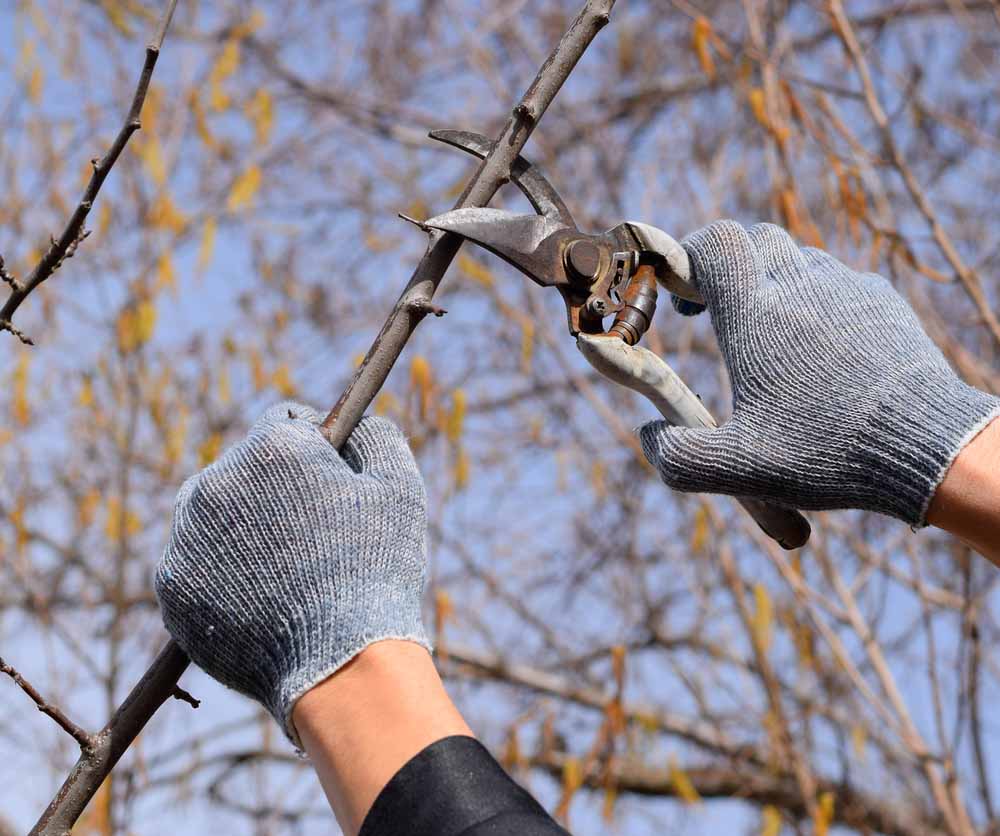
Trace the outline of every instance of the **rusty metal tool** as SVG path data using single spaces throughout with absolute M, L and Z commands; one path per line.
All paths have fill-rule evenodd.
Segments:
M 657 284 L 692 304 L 703 301 L 691 277 L 691 267 L 684 249 L 670 236 L 658 228 L 638 222 L 624 222 L 601 234 L 581 233 L 562 199 L 540 171 L 521 156 L 511 168 L 511 180 L 531 202 L 536 214 L 520 214 L 492 208 L 468 208 L 449 211 L 418 224 L 424 228 L 454 232 L 501 257 L 541 286 L 557 288 L 566 304 L 568 328 L 583 355 L 600 374 L 647 397 L 666 420 L 679 426 L 715 427 L 713 416 L 661 357 L 636 345 L 651 323 L 656 308 Z M 787 549 L 803 546 L 810 536 L 810 524 L 800 512 L 749 497 L 737 498 L 765 533 Z M 465 131 L 434 131 L 431 137 L 484 159 L 492 144 L 483 136 Z M 613 321 L 606 332 L 603 321 L 613 315 Z

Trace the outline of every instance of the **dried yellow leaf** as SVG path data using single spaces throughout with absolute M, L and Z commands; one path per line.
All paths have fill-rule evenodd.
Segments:
M 28 81 L 28 95 L 32 102 L 37 104 L 41 101 L 44 85 L 44 72 L 38 63 L 31 70 Z
M 231 391 L 229 375 L 227 368 L 224 365 L 220 371 L 217 383 L 217 395 L 221 404 L 228 405 L 231 400 Z
M 454 483 L 456 491 L 460 491 L 468 484 L 470 469 L 470 463 L 468 453 L 461 447 L 456 453 L 454 467 Z
M 77 520 L 80 527 L 88 527 L 94 520 L 101 498 L 101 492 L 96 488 L 90 488 L 83 496 L 79 498 L 76 509 Z
M 453 443 L 457 443 L 461 440 L 466 409 L 466 398 L 464 390 L 458 388 L 452 394 L 452 399 L 451 408 L 448 412 L 445 427 L 445 432 L 448 439 Z
M 246 103 L 244 111 L 253 126 L 257 143 L 263 145 L 269 140 L 274 123 L 273 103 L 270 94 L 264 87 L 257 89 L 255 95 Z
M 761 825 L 760 836 L 779 836 L 782 825 L 782 819 L 780 811 L 772 805 L 767 805 L 762 809 L 761 818 Z
M 374 410 L 376 415 L 382 416 L 392 414 L 398 414 L 399 410 L 399 404 L 397 399 L 393 393 L 382 391 L 376 399 Z
M 250 204 L 259 189 L 261 180 L 261 172 L 258 166 L 250 165 L 236 180 L 232 187 L 227 200 L 227 210 L 231 211 L 237 211 Z
M 153 226 L 170 230 L 175 233 L 179 233 L 184 230 L 188 222 L 187 216 L 177 208 L 169 194 L 164 192 L 151 208 L 149 214 L 149 221 Z
M 201 467 L 205 467 L 216 459 L 221 451 L 222 443 L 222 436 L 219 432 L 214 432 L 204 439 L 198 450 L 199 462 Z
M 751 626 L 757 643 L 762 650 L 766 652 L 770 647 L 772 637 L 773 615 L 773 609 L 770 596 L 766 588 L 761 582 L 754 584 L 754 591 L 755 608 L 752 617 Z
M 26 506 L 26 500 L 24 495 L 19 495 L 16 500 L 14 507 L 11 511 L 9 517 L 10 522 L 15 532 L 15 550 L 17 554 L 22 554 L 30 538 L 25 524 Z
M 701 797 L 697 790 L 686 773 L 672 756 L 669 763 L 669 779 L 678 797 L 682 799 L 686 804 L 697 804 L 701 802 Z
M 271 382 L 273 387 L 284 397 L 292 397 L 296 394 L 297 389 L 287 363 L 282 363 L 277 366 L 272 374 Z
M 428 415 L 433 384 L 433 378 L 430 364 L 425 357 L 418 355 L 412 359 L 410 371 L 411 385 L 418 396 L 419 413 L 421 420 L 425 420 Z
M 166 167 L 158 137 L 154 134 L 147 134 L 142 141 L 136 144 L 136 150 L 147 172 L 154 183 L 158 186 L 164 185 L 167 176 Z
M 770 122 L 767 113 L 764 91 L 760 87 L 755 87 L 750 90 L 748 97 L 752 112 L 757 121 L 765 128 L 770 128 Z
M 157 309 L 155 303 L 149 299 L 144 299 L 137 304 L 134 316 L 135 345 L 142 345 L 151 339 L 155 330 L 157 319 Z
M 703 506 L 699 506 L 695 514 L 690 544 L 691 550 L 696 553 L 701 552 L 707 544 L 709 531 L 709 522 L 707 509 Z
M 523 373 L 527 374 L 531 371 L 534 349 L 534 339 L 535 327 L 533 321 L 525 319 L 522 323 L 521 340 L 520 367 Z
M 84 376 L 81 385 L 77 400 L 79 407 L 88 408 L 92 406 L 94 401 L 93 388 L 92 381 L 90 376 Z
M 830 825 L 833 819 L 835 798 L 832 792 L 828 791 L 821 794 L 818 799 L 816 818 L 814 824 L 814 836 L 828 836 Z
M 265 388 L 268 383 L 268 378 L 265 371 L 263 362 L 259 353 L 256 349 L 252 349 L 249 356 L 249 360 L 252 380 L 255 390 L 259 391 Z
M 213 217 L 209 217 L 206 221 L 203 228 L 197 261 L 197 268 L 199 272 L 204 271 L 211 263 L 214 252 L 217 229 L 217 220 Z
M 11 407 L 14 420 L 21 426 L 27 425 L 31 419 L 31 410 L 28 398 L 28 376 L 31 360 L 31 356 L 27 351 L 21 350 L 14 368 L 12 383 L 12 396 Z
M 862 724 L 855 724 L 852 729 L 851 736 L 852 748 L 856 757 L 863 763 L 866 759 L 867 753 L 867 743 L 868 737 L 867 730 Z
M 702 15 L 694 20 L 692 27 L 692 45 L 704 73 L 709 80 L 714 80 L 716 73 L 714 60 L 710 50 L 709 43 L 712 33 L 712 27 L 710 21 Z
M 164 251 L 161 255 L 158 261 L 157 268 L 156 289 L 159 290 L 169 289 L 176 292 L 177 288 L 177 278 L 176 271 L 174 267 L 172 257 L 169 251 Z
M 463 273 L 478 283 L 486 287 L 492 287 L 494 283 L 494 277 L 491 271 L 475 259 L 461 251 L 458 257 L 458 266 Z

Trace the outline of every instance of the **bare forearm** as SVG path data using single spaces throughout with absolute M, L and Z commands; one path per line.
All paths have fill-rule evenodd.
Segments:
M 936 492 L 927 513 L 928 523 L 951 533 L 1000 566 L 1000 417 L 989 425 L 961 451 Z
M 405 641 L 386 640 L 369 646 L 336 674 L 303 695 L 293 712 L 294 723 L 344 833 L 357 834 L 374 800 L 399 769 L 424 748 L 450 735 L 473 735 L 445 691 L 430 654 L 420 645 Z

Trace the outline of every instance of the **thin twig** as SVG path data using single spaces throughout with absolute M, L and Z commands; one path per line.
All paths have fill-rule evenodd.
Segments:
M 126 119 L 112 145 L 102 158 L 92 160 L 93 172 L 80 201 L 59 237 L 51 237 L 48 249 L 23 283 L 7 282 L 13 290 L 0 311 L 0 329 L 9 331 L 28 344 L 34 344 L 13 326 L 13 316 L 21 304 L 35 289 L 52 275 L 66 259 L 73 256 L 81 241 L 89 235 L 84 225 L 105 180 L 133 134 L 141 128 L 140 116 L 154 68 L 167 30 L 174 13 L 178 0 L 168 0 L 167 7 L 161 18 L 154 39 L 147 45 L 144 63 Z
M 14 682 L 35 704 L 38 710 L 52 719 L 68 734 L 76 740 L 84 751 L 89 751 L 94 743 L 93 737 L 82 728 L 67 717 L 65 713 L 55 706 L 47 702 L 30 682 L 23 677 L 15 668 L 8 664 L 0 656 L 0 672 L 10 677 Z

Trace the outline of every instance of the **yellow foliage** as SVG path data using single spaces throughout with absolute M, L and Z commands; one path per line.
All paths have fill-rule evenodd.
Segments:
M 21 350 L 13 371 L 11 408 L 14 420 L 21 426 L 27 425 L 31 418 L 31 410 L 28 398 L 28 375 L 31 357 L 27 351 Z
M 154 334 L 157 318 L 157 310 L 155 305 L 150 299 L 144 299 L 134 307 L 128 306 L 122 309 L 116 323 L 116 330 L 119 349 L 123 354 L 129 353 L 147 342 Z
M 568 813 L 570 802 L 583 783 L 583 772 L 581 763 L 578 758 L 569 756 L 564 760 L 562 772 L 562 796 L 557 808 L 557 816 L 565 819 Z
M 772 637 L 773 615 L 773 609 L 770 596 L 765 586 L 759 582 L 754 585 L 755 608 L 752 618 L 751 626 L 755 636 L 756 641 L 761 649 L 766 652 L 770 647 Z
M 139 142 L 135 143 L 136 151 L 154 184 L 158 186 L 163 186 L 167 179 L 166 165 L 163 157 L 162 150 L 158 137 L 154 134 L 148 134 Z
M 771 805 L 766 805 L 762 810 L 760 836 L 779 836 L 782 825 L 782 819 L 780 811 L 775 807 Z
M 522 372 L 526 374 L 530 373 L 532 364 L 534 348 L 534 333 L 535 327 L 533 321 L 526 319 L 522 322 L 520 364 Z
M 296 393 L 297 389 L 287 363 L 282 363 L 277 366 L 272 374 L 271 381 L 272 386 L 284 397 L 293 397 Z
M 419 413 L 421 420 L 425 420 L 428 415 L 433 384 L 433 377 L 430 364 L 425 357 L 418 355 L 412 359 L 410 371 L 411 385 L 418 395 L 419 403 Z
M 468 455 L 464 448 L 459 448 L 455 456 L 454 471 L 454 483 L 456 491 L 461 491 L 468 483 L 470 468 L 470 463 Z
M 376 415 L 382 416 L 392 414 L 398 414 L 399 410 L 399 404 L 397 398 L 390 392 L 382 391 L 376 399 L 374 409 Z
M 222 435 L 218 432 L 214 432 L 207 436 L 203 441 L 198 450 L 199 461 L 200 467 L 205 467 L 216 459 L 221 451 L 222 443 Z
M 88 375 L 84 375 L 78 395 L 78 405 L 84 408 L 88 408 L 92 406 L 94 401 L 92 378 Z
M 222 86 L 224 81 L 233 75 L 239 66 L 240 56 L 240 46 L 238 38 L 232 37 L 225 44 L 209 74 L 210 96 L 210 106 L 218 112 L 224 110 L 229 107 L 230 99 Z
M 691 550 L 696 553 L 702 551 L 707 544 L 709 532 L 709 523 L 707 510 L 703 505 L 698 507 L 695 515 L 690 544 Z
M 255 95 L 245 104 L 244 112 L 254 127 L 256 142 L 261 145 L 265 144 L 270 137 L 274 122 L 273 103 L 270 94 L 264 87 L 257 89 Z
M 169 289 L 176 292 L 177 288 L 177 277 L 170 252 L 165 250 L 160 256 L 157 267 L 157 275 L 156 286 L 157 290 Z
M 118 0 L 101 0 L 100 4 L 104 10 L 110 23 L 123 35 L 130 37 L 134 34 L 133 30 L 129 22 L 126 12 L 125 4 Z
M 620 694 L 624 688 L 625 676 L 626 647 L 620 645 L 616 645 L 611 648 L 612 672 L 616 685 L 616 690 Z
M 231 401 L 231 390 L 228 370 L 224 365 L 220 371 L 217 383 L 217 393 L 220 403 L 227 406 Z
M 108 501 L 105 520 L 105 535 L 109 541 L 116 542 L 125 537 L 137 534 L 141 529 L 141 523 L 137 515 L 129 509 L 123 508 L 121 501 L 118 497 L 112 496 Z
M 166 424 L 166 431 L 164 441 L 164 458 L 165 472 L 169 473 L 174 466 L 179 463 L 183 452 L 187 434 L 188 418 L 186 410 L 182 405 Z
M 830 825 L 833 819 L 835 798 L 832 792 L 827 791 L 821 794 L 818 799 L 816 818 L 814 825 L 814 836 L 827 836 Z
M 602 498 L 607 494 L 606 481 L 606 469 L 604 464 L 601 460 L 596 460 L 592 463 L 590 478 L 591 483 L 594 493 L 597 498 Z
M 447 415 L 445 426 L 445 432 L 448 439 L 453 443 L 457 443 L 461 440 L 466 409 L 466 397 L 463 389 L 458 388 L 452 394 L 452 403 L 451 408 Z
M 709 80 L 714 80 L 716 73 L 714 60 L 709 47 L 709 41 L 712 34 L 712 26 L 709 20 L 702 16 L 695 18 L 692 28 L 692 45 L 704 73 Z
M 760 87 L 755 87 L 750 90 L 748 96 L 750 105 L 754 116 L 761 125 L 766 128 L 770 128 L 770 121 L 767 115 L 764 91 Z
M 111 810 L 112 797 L 111 788 L 112 776 L 109 775 L 98 790 L 85 812 L 73 829 L 73 836 L 108 836 L 112 833 Z
M 249 358 L 252 382 L 255 390 L 259 391 L 263 389 L 267 386 L 268 380 L 260 354 L 256 349 L 252 349 L 250 353 Z
M 232 212 L 243 208 L 251 202 L 259 189 L 261 180 L 261 172 L 258 166 L 250 165 L 234 182 L 227 200 L 227 209 Z
M 15 532 L 15 550 L 17 554 L 22 554 L 29 540 L 29 535 L 25 524 L 26 502 L 24 495 L 19 495 L 15 501 L 15 505 L 9 516 L 10 522 Z
M 605 787 L 602 806 L 602 818 L 607 822 L 613 821 L 614 816 L 614 812 L 618 794 L 615 786 L 609 784 Z
M 100 206 L 97 228 L 99 236 L 103 236 L 109 229 L 112 217 L 112 212 L 110 203 L 106 199 Z
M 447 620 L 451 620 L 454 614 L 454 605 L 448 592 L 443 589 L 437 589 L 435 593 L 434 602 L 435 624 L 435 633 L 439 637 Z
M 184 230 L 188 222 L 187 216 L 179 210 L 168 193 L 164 192 L 151 208 L 149 215 L 149 222 L 156 227 L 167 229 L 176 234 Z
M 851 732 L 851 736 L 852 748 L 856 757 L 863 763 L 866 759 L 867 749 L 867 730 L 862 724 L 855 724 Z
M 494 283 L 494 277 L 492 273 L 489 269 L 473 258 L 461 251 L 458 256 L 458 266 L 462 272 L 472 279 L 485 287 L 492 287 Z
M 197 262 L 197 269 L 201 271 L 205 270 L 211 263 L 214 252 L 217 229 L 217 220 L 213 217 L 209 217 L 206 221 L 203 227 Z
M 32 102 L 36 104 L 41 100 L 44 87 L 44 72 L 38 63 L 31 70 L 28 81 L 28 95 Z
M 678 797 L 682 799 L 686 804 L 697 804 L 701 802 L 701 798 L 699 794 L 688 776 L 680 766 L 674 757 L 671 757 L 669 765 L 669 779 Z
M 96 488 L 90 488 L 83 496 L 79 498 L 76 509 L 78 522 L 81 527 L 87 527 L 93 522 L 101 499 L 101 492 Z

